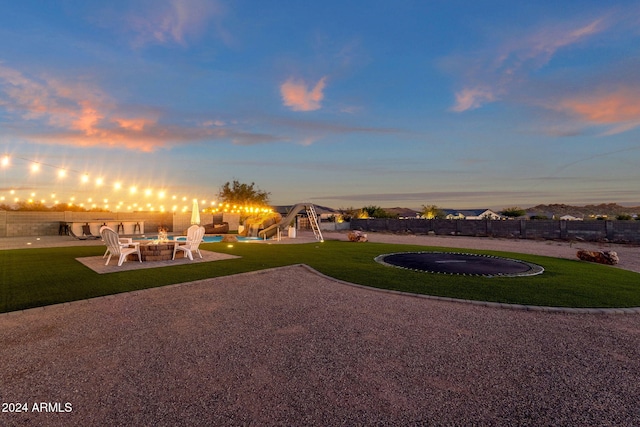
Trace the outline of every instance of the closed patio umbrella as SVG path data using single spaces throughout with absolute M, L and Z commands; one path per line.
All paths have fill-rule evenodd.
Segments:
M 200 223 L 200 218 L 198 202 L 195 198 L 193 202 L 191 221 L 190 221 L 192 225 L 195 224 L 199 225 Z

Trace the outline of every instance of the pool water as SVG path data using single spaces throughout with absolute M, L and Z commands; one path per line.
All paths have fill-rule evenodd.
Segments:
M 204 236 L 203 241 L 205 243 L 210 243 L 221 242 L 224 236 Z M 262 240 L 261 238 L 257 237 L 250 237 L 236 236 L 239 242 L 249 241 L 253 241 Z M 158 236 L 145 236 L 143 237 L 136 237 L 135 240 L 158 240 Z M 179 241 L 184 241 L 187 239 L 184 237 L 177 239 Z M 174 240 L 174 236 L 168 236 L 168 240 Z

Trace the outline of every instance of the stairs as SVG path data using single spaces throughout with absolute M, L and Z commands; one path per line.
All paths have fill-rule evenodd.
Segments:
M 315 239 L 323 243 L 323 237 L 319 226 L 318 217 L 313 204 L 307 204 L 306 207 L 306 212 L 310 222 L 311 227 L 314 233 Z

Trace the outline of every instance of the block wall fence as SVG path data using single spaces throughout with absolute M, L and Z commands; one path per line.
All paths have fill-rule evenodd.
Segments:
M 588 241 L 602 241 L 640 244 L 640 221 L 570 221 L 548 220 L 459 220 L 419 219 L 351 219 L 351 229 L 372 232 L 389 232 L 396 233 L 450 235 L 498 237 L 510 238 L 571 240 L 582 239 Z
M 190 225 L 191 213 L 154 212 L 48 212 L 0 211 L 0 237 L 16 237 L 58 235 L 61 223 L 68 222 L 74 222 L 79 223 L 83 222 L 118 221 L 144 221 L 145 234 L 155 234 L 161 226 L 168 229 L 172 233 L 184 233 Z M 229 223 L 230 230 L 238 230 L 239 214 L 224 214 L 222 220 Z M 201 224 L 211 224 L 213 220 L 212 214 L 201 214 Z
M 640 221 L 569 221 L 547 220 L 465 220 L 415 219 L 352 219 L 350 223 L 342 223 L 339 227 L 331 223 L 321 223 L 322 228 L 326 230 L 350 229 L 371 232 L 381 232 L 447 235 L 503 237 L 508 238 L 573 240 L 604 241 L 640 244 Z M 0 237 L 12 237 L 58 235 L 61 222 L 136 221 L 144 221 L 145 234 L 155 234 L 160 226 L 168 228 L 170 232 L 183 234 L 190 225 L 191 213 L 129 212 L 36 212 L 0 211 Z M 239 214 L 224 214 L 222 220 L 229 223 L 230 231 L 238 230 Z M 213 222 L 212 214 L 202 214 L 201 224 L 208 224 Z

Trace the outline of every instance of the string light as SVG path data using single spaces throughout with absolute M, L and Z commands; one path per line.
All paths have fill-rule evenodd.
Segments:
M 87 183 L 91 181 L 91 171 L 79 171 L 66 167 L 57 166 L 26 158 L 5 155 L 0 157 L 0 166 L 7 168 L 13 164 L 12 159 L 20 159 L 30 163 L 31 172 L 41 172 L 44 166 L 56 169 L 56 174 L 59 179 L 66 178 L 71 172 L 79 175 L 81 183 Z M 137 203 L 127 202 L 120 200 L 117 205 L 108 203 L 109 199 L 106 194 L 97 194 L 87 195 L 87 206 L 94 208 L 103 205 L 105 210 L 111 207 L 117 209 L 137 210 L 143 207 Z M 170 209 L 165 204 L 160 204 L 160 200 L 168 198 L 167 189 L 161 189 L 145 188 L 144 195 L 148 202 L 144 207 L 149 210 L 166 212 Z M 180 196 L 173 194 L 170 199 L 177 202 L 180 197 L 184 203 L 190 200 L 201 203 L 201 212 L 229 212 L 230 204 L 220 205 L 214 200 L 203 198 L 191 197 L 187 195 Z M 255 207 L 234 205 L 232 212 L 259 212 L 261 208 Z M 175 203 L 170 210 L 175 212 L 179 211 L 188 212 L 192 209 L 187 203 L 181 208 Z M 103 187 L 107 180 L 103 175 L 93 179 L 96 187 Z M 123 189 L 125 184 L 121 181 L 115 181 L 111 187 L 113 192 Z M 61 204 L 56 193 L 52 191 L 47 203 Z M 4 193 L 13 196 L 14 202 L 18 203 L 21 199 L 14 188 Z M 76 196 L 71 196 L 66 206 L 77 206 L 84 207 L 85 203 L 75 204 Z M 22 196 L 22 200 L 26 200 L 33 204 L 37 193 L 31 192 L 29 197 Z M 130 185 L 129 192 L 132 197 L 139 193 L 136 185 Z M 0 190 L 0 200 L 4 201 L 8 199 Z M 99 205 L 93 200 L 102 200 L 103 204 Z M 40 203 L 45 204 L 47 200 L 41 198 Z M 152 198 L 154 194 L 157 199 L 155 203 Z M 156 202 L 159 206 L 154 206 Z

